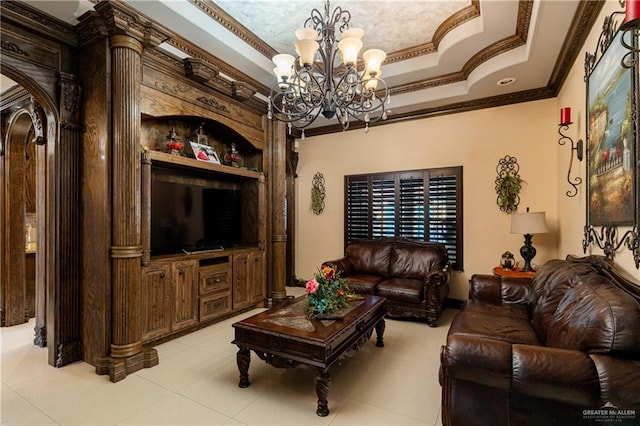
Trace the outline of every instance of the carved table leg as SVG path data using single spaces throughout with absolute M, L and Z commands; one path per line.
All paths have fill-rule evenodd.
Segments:
M 239 346 L 239 349 L 236 356 L 237 360 L 237 365 L 240 373 L 239 388 L 247 388 L 250 384 L 248 372 L 250 363 L 250 350 L 247 348 Z
M 330 375 L 327 369 L 319 368 L 318 367 L 316 377 L 316 391 L 318 398 L 318 403 L 316 413 L 318 416 L 323 417 L 327 416 L 329 414 L 328 403 L 328 393 L 330 385 Z
M 384 347 L 383 336 L 385 330 L 386 324 L 384 318 L 383 318 L 375 325 L 376 335 L 377 339 L 376 344 L 377 347 Z

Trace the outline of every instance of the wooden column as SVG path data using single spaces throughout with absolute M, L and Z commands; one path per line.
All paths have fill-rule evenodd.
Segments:
M 139 147 L 140 117 L 139 106 L 140 92 L 142 43 L 129 35 L 118 34 L 111 36 L 112 84 L 112 156 L 113 160 L 112 181 L 112 243 L 111 252 L 112 274 L 112 342 L 110 346 L 109 376 L 112 381 L 116 382 L 125 378 L 127 374 L 158 363 L 157 352 L 153 349 L 143 350 L 142 344 L 141 313 L 141 273 L 140 266 L 142 251 L 140 225 L 140 160 Z
M 271 266 L 272 292 L 271 296 L 274 303 L 280 302 L 286 299 L 285 279 L 286 275 L 286 246 L 287 242 L 286 217 L 286 131 L 284 123 L 271 122 L 271 172 L 270 176 L 271 186 L 271 208 L 272 212 L 271 219 L 271 253 L 272 259 Z
M 56 205 L 60 212 L 59 231 L 59 240 L 56 244 L 59 262 L 57 269 L 57 288 L 49 293 L 56 293 L 54 297 L 49 297 L 47 303 L 53 303 L 51 310 L 57 320 L 57 326 L 53 331 L 47 322 L 47 342 L 57 342 L 55 352 L 50 352 L 49 364 L 60 367 L 82 359 L 81 315 L 78 311 L 81 302 L 80 251 L 80 191 L 81 181 L 80 158 L 82 131 L 79 107 L 81 96 L 81 89 L 74 75 L 61 72 L 59 76 L 60 100 L 59 144 L 57 148 L 58 168 L 57 180 L 61 193 Z M 40 306 L 42 296 L 36 298 Z M 37 328 L 35 342 L 39 340 Z

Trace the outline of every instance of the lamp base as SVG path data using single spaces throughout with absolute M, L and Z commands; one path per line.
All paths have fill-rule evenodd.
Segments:
M 535 256 L 537 252 L 535 248 L 532 244 L 532 234 L 525 234 L 524 236 L 525 240 L 523 245 L 520 250 L 520 253 L 523 258 L 525 262 L 524 267 L 520 270 L 523 272 L 529 272 L 534 271 L 531 265 L 531 261 Z

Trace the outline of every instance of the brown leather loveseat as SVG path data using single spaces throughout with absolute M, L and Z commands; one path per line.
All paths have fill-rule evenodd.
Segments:
M 640 284 L 618 273 L 603 256 L 577 258 L 569 256 L 566 260 L 553 260 L 544 264 L 533 279 L 502 278 L 488 275 L 475 275 L 471 277 L 469 299 L 453 320 L 441 353 L 440 381 L 442 388 L 442 412 L 444 426 L 519 425 L 640 425 Z
M 385 238 L 383 239 L 361 240 L 348 245 L 344 258 L 322 263 L 332 267 L 347 279 L 350 290 L 359 294 L 370 294 L 386 297 L 387 317 L 424 319 L 432 327 L 437 325 L 437 320 L 444 307 L 444 303 L 449 291 L 450 270 L 447 251 L 444 245 L 437 243 L 416 241 L 403 238 Z

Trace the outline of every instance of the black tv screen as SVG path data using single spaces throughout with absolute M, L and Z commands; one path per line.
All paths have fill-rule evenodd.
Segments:
M 241 205 L 240 190 L 234 189 L 213 188 L 195 184 L 160 181 L 153 181 L 151 199 L 151 255 L 204 251 L 232 247 L 241 244 L 241 222 L 240 217 Z

